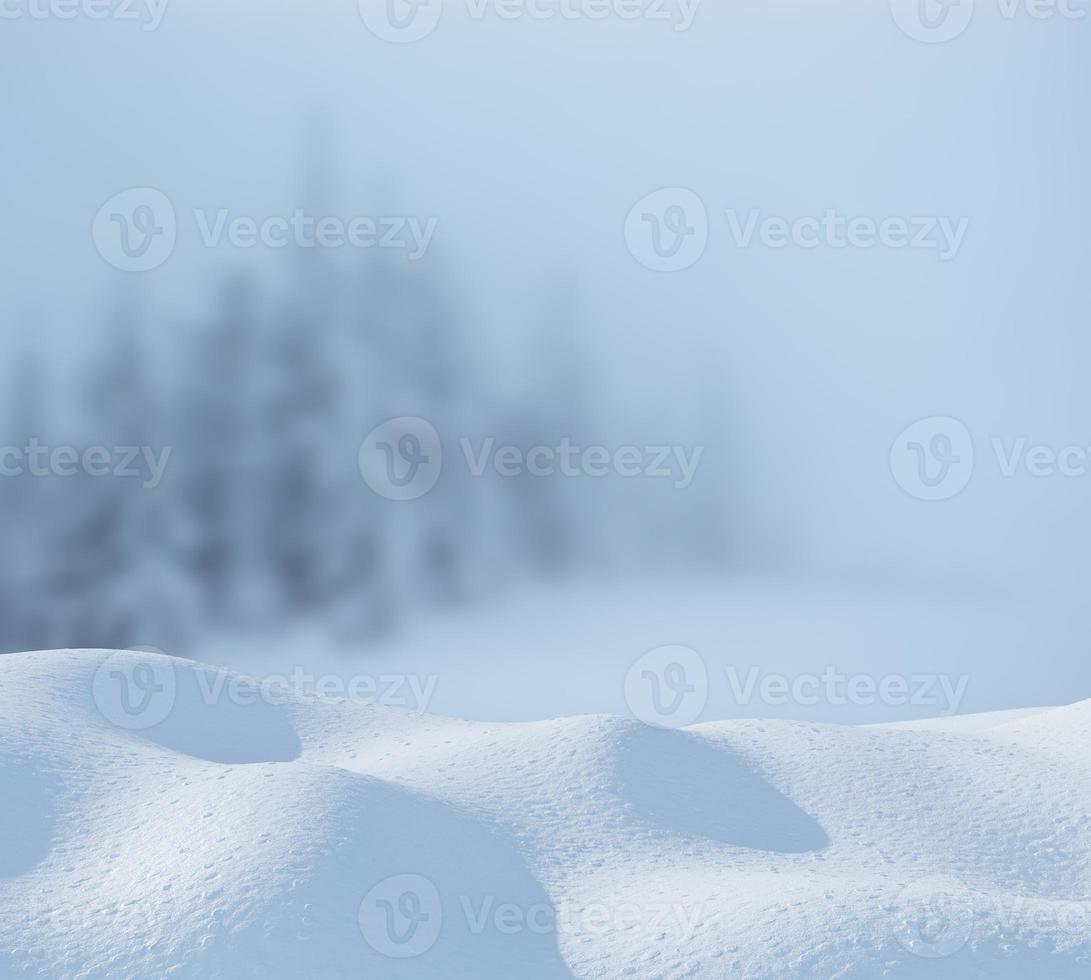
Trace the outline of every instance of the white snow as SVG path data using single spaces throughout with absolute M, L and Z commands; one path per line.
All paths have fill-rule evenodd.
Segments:
M 870 726 L 877 728 L 927 731 L 970 732 L 992 729 L 1012 722 L 1026 719 L 1053 710 L 1051 707 L 1008 709 L 974 714 L 920 719 L 911 721 L 880 723 Z
M 1091 702 L 957 729 L 840 726 L 807 722 L 736 720 L 671 731 L 604 714 L 524 723 L 478 723 L 244 686 L 224 670 L 151 654 L 83 650 L 0 656 L 0 977 L 349 977 L 508 980 L 543 977 L 850 978 L 1086 978 L 1091 972 Z

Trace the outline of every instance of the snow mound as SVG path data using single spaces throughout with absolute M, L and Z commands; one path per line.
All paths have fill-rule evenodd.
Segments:
M 1087 978 L 1091 971 L 1091 702 L 955 728 L 857 728 L 789 722 L 733 721 L 668 732 L 605 715 L 516 724 L 482 724 L 319 698 L 252 682 L 240 675 L 154 654 L 60 651 L 0 657 L 0 977 L 201 977 L 564 978 L 568 977 L 923 978 Z

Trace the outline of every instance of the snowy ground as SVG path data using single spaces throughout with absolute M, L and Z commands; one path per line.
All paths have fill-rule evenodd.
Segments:
M 1091 703 L 945 727 L 845 727 L 807 722 L 734 720 L 671 731 L 604 714 L 527 723 L 470 722 L 250 686 L 222 670 L 151 654 L 65 651 L 0 657 L 0 977 L 276 977 L 475 978 L 569 977 L 846 978 L 1085 978 L 1091 974 Z

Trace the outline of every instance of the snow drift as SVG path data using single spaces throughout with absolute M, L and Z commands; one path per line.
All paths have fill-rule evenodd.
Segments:
M 154 654 L 62 651 L 0 657 L 0 977 L 242 977 L 511 978 L 520 977 L 967 978 L 1086 977 L 1091 974 L 1091 703 L 963 725 L 856 728 L 807 723 L 730 721 L 671 732 L 604 715 L 515 724 L 481 724 L 260 688 L 224 671 Z

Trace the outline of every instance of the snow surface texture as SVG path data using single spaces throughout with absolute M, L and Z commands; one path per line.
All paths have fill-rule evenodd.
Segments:
M 247 686 L 228 672 L 154 654 L 66 651 L 0 656 L 0 977 L 188 977 L 561 978 L 567 977 L 848 978 L 1085 978 L 1091 975 L 1091 702 L 961 729 L 850 727 L 792 722 L 730 721 L 671 732 L 604 715 L 515 724 L 481 724 Z

